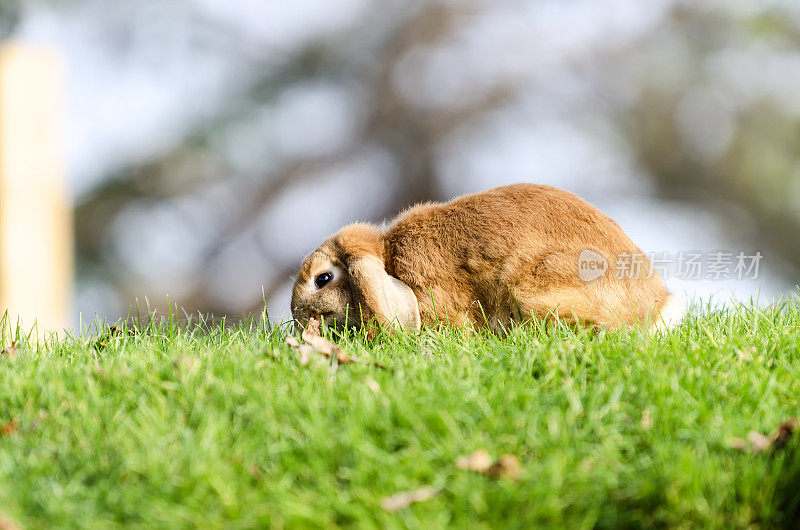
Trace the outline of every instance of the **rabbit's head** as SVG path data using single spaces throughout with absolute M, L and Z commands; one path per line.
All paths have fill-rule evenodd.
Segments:
M 420 329 L 419 309 L 415 294 L 409 287 L 386 272 L 383 259 L 383 235 L 377 228 L 367 224 L 355 224 L 344 228 L 329 238 L 304 260 L 293 289 L 291 308 L 294 319 L 304 326 L 311 317 L 317 317 L 329 326 L 340 328 L 347 327 L 359 328 L 365 324 L 373 322 L 383 325 L 396 325 L 412 329 Z

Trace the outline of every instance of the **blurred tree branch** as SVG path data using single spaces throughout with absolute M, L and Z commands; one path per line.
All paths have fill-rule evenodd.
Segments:
M 253 80 L 246 92 L 211 119 L 197 124 L 183 144 L 160 158 L 124 169 L 84 198 L 77 211 L 79 254 L 123 293 L 125 300 L 148 293 L 149 285 L 130 284 L 130 272 L 109 258 L 105 243 L 115 219 L 135 205 L 171 201 L 195 195 L 234 197 L 235 206 L 212 212 L 208 200 L 197 202 L 187 216 L 214 215 L 215 229 L 204 245 L 193 289 L 177 303 L 205 312 L 222 315 L 228 309 L 207 291 L 212 263 L 239 235 L 257 231 L 260 218 L 279 204 L 292 186 L 313 184 L 327 170 L 355 157 L 366 145 L 376 145 L 387 152 L 397 168 L 397 176 L 388 192 L 390 199 L 382 210 L 372 214 L 374 220 L 389 218 L 406 206 L 422 201 L 444 199 L 436 159 L 438 147 L 453 135 L 533 89 L 521 79 L 499 80 L 465 101 L 457 100 L 433 109 L 415 104 L 398 87 L 396 80 L 401 63 L 412 53 L 433 50 L 452 41 L 459 29 L 482 14 L 481 8 L 468 4 L 425 2 L 413 5 L 392 3 L 381 12 L 370 10 L 346 32 L 312 42 Z M 769 17 L 753 22 L 756 29 L 742 37 L 741 22 L 721 8 L 706 10 L 677 3 L 658 28 L 613 54 L 588 54 L 589 69 L 601 78 L 640 69 L 643 73 L 630 101 L 615 102 L 600 92 L 593 103 L 612 117 L 643 171 L 654 181 L 659 197 L 702 204 L 725 212 L 725 204 L 734 203 L 752 216 L 759 236 L 758 243 L 780 254 L 788 264 L 800 269 L 800 239 L 793 236 L 800 227 L 799 205 L 790 201 L 798 179 L 796 155 L 800 136 L 797 120 L 757 104 L 738 115 L 732 142 L 719 159 L 704 158 L 692 151 L 675 122 L 685 95 L 703 85 L 709 57 L 740 39 L 757 42 L 772 31 L 797 42 L 799 30 L 785 24 L 769 24 Z M 248 119 L 256 108 L 272 104 L 288 88 L 319 80 L 357 86 L 363 120 L 352 141 L 327 154 L 273 160 L 269 168 L 246 174 L 229 166 L 215 150 L 215 140 L 230 127 Z M 664 51 L 664 34 L 687 48 L 683 66 L 693 73 L 678 88 L 661 86 L 637 61 L 650 61 Z M 284 263 L 268 245 L 260 244 L 259 250 L 273 271 L 265 292 L 269 298 L 285 287 L 295 265 Z M 271 61 L 261 60 L 257 46 L 238 42 L 227 29 L 221 47 L 241 52 L 257 71 Z M 216 34 L 220 29 L 210 20 L 204 30 Z M 200 170 L 190 163 L 195 157 L 204 161 Z M 260 309 L 254 306 L 241 308 L 243 312 Z M 761 185 L 768 174 L 769 186 Z

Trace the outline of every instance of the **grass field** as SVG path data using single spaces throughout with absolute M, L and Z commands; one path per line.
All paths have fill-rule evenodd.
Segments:
M 788 527 L 800 519 L 800 437 L 796 433 L 784 447 L 758 451 L 732 447 L 752 430 L 768 433 L 784 420 L 800 414 L 800 306 L 787 304 L 763 311 L 746 306 L 719 312 L 697 311 L 668 335 L 647 338 L 636 332 L 593 333 L 554 326 L 520 326 L 504 336 L 447 331 L 377 337 L 372 341 L 353 335 L 340 342 L 365 362 L 339 365 L 315 353 L 306 366 L 285 342 L 286 328 L 258 324 L 179 326 L 167 319 L 137 329 L 121 327 L 94 337 L 68 338 L 39 347 L 21 340 L 0 359 L 0 528 L 108 527 L 133 526 L 153 528 L 208 527 L 517 527 L 608 528 L 631 527 Z M 519 459 L 519 477 L 498 478 L 457 467 L 455 460 L 478 449 Z M 384 497 L 428 486 L 432 498 L 392 512 L 381 508 Z M 6 328 L 0 335 L 0 349 L 15 339 Z

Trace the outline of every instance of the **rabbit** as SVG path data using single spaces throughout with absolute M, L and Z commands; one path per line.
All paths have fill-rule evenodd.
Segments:
M 361 328 L 369 323 L 413 330 L 443 325 L 501 330 L 530 318 L 562 321 L 613 330 L 638 324 L 648 330 L 666 329 L 675 325 L 683 314 L 679 297 L 669 293 L 658 273 L 651 270 L 650 261 L 613 220 L 576 195 L 551 186 L 532 184 L 513 184 L 457 198 L 447 203 L 423 203 L 407 209 L 384 228 L 360 222 L 345 227 L 329 238 L 304 260 L 293 288 L 291 306 L 293 318 L 302 325 L 316 317 L 329 326 Z M 631 266 L 627 274 L 617 274 L 629 261 L 638 263 L 638 270 Z

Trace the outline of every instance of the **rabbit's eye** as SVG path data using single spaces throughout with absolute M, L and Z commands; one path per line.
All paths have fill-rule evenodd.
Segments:
M 326 272 L 321 274 L 316 277 L 315 282 L 316 287 L 320 289 L 329 283 L 333 278 L 333 274 Z

